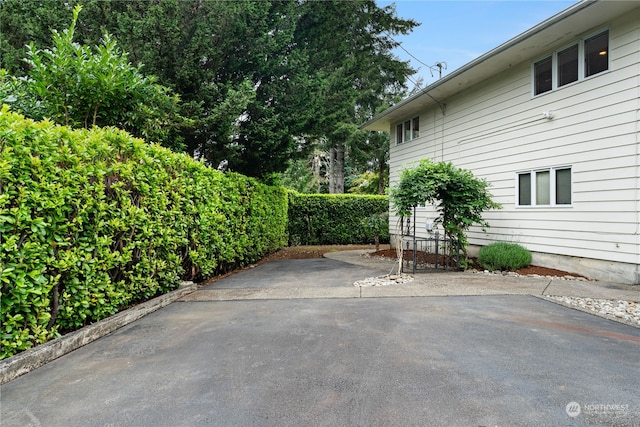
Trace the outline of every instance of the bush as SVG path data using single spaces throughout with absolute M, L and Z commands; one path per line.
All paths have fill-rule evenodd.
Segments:
M 202 279 L 254 261 L 286 245 L 287 193 L 283 188 L 266 186 L 250 178 L 234 173 L 223 174 L 183 154 L 175 154 L 162 147 L 147 144 L 118 129 L 73 130 L 47 122 L 33 122 L 3 107 L 0 111 L 0 287 L 1 359 L 113 314 L 124 308 L 178 288 L 181 279 Z
M 496 242 L 481 248 L 478 257 L 478 262 L 482 268 L 492 271 L 497 270 L 516 270 L 529 265 L 532 259 L 531 254 L 528 250 L 518 244 L 502 242 Z
M 388 196 L 358 195 L 301 194 L 290 191 L 289 196 L 289 245 L 361 244 L 374 243 L 374 235 L 367 225 L 367 218 L 377 214 L 384 214 L 388 212 Z M 389 242 L 388 221 L 387 226 L 379 231 L 379 241 L 383 243 Z

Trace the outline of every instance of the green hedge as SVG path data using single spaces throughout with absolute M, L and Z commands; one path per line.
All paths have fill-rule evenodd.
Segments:
M 388 196 L 356 195 L 301 194 L 294 192 L 289 192 L 289 245 L 360 244 L 373 243 L 374 235 L 368 230 L 367 219 L 373 215 L 388 213 Z M 388 225 L 380 234 L 380 242 L 385 243 L 389 241 Z
M 116 129 L 73 130 L 46 122 L 34 122 L 3 108 L 0 112 L 0 278 L 1 292 L 0 319 L 2 335 L 1 359 L 108 316 L 131 305 L 177 288 L 181 279 L 202 279 L 254 261 L 286 245 L 287 193 L 283 188 L 265 186 L 252 179 L 233 173 L 223 174 L 190 158 L 144 142 Z

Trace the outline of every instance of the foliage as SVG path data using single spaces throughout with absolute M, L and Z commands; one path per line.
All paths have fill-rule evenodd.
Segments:
M 289 222 L 288 229 L 290 245 L 356 244 L 364 244 L 372 242 L 374 236 L 365 225 L 365 219 L 374 214 L 385 214 L 388 210 L 388 198 L 383 196 L 334 195 L 322 194 L 301 194 L 291 191 L 289 195 Z M 379 229 L 380 242 L 389 242 L 388 226 L 381 225 Z
M 0 104 L 7 104 L 15 111 L 19 111 L 31 118 L 41 118 L 45 116 L 46 110 L 42 104 L 32 95 L 29 90 L 30 80 L 26 77 L 18 77 L 10 75 L 5 69 L 0 69 Z
M 104 318 L 130 305 L 176 288 L 181 279 L 202 279 L 254 261 L 286 245 L 287 195 L 284 189 L 265 186 L 252 179 L 233 173 L 224 174 L 186 156 L 129 136 L 126 132 L 112 128 L 100 128 L 73 130 L 48 122 L 34 122 L 9 111 L 5 105 L 0 112 L 0 281 L 1 291 L 0 322 L 2 327 L 0 359 L 69 331 Z
M 140 66 L 138 71 L 158 76 L 159 81 L 179 94 L 183 103 L 181 113 L 193 121 L 194 127 L 171 129 L 182 138 L 187 151 L 215 166 L 223 159 L 228 159 L 232 170 L 252 176 L 262 177 L 286 170 L 289 160 L 306 157 L 309 141 L 327 141 L 326 149 L 341 146 L 346 156 L 359 156 L 358 165 L 381 158 L 378 154 L 360 156 L 355 147 L 367 150 L 376 148 L 362 143 L 367 135 L 356 126 L 371 117 L 389 97 L 403 87 L 412 70 L 407 62 L 398 60 L 391 50 L 399 45 L 392 37 L 410 32 L 418 23 L 397 17 L 393 5 L 379 8 L 374 0 L 338 1 L 289 0 L 275 1 L 203 1 L 199 0 L 127 1 L 85 0 L 82 18 L 75 29 L 76 39 L 83 44 L 100 45 L 105 30 L 114 36 L 133 64 Z M 27 53 L 23 46 L 32 41 L 37 49 L 49 48 L 49 28 L 61 28 L 70 10 L 70 3 L 63 0 L 3 0 L 0 15 L 3 29 L 0 33 L 1 63 L 14 76 L 24 76 L 20 61 Z
M 496 242 L 480 248 L 478 258 L 478 262 L 483 268 L 491 271 L 498 270 L 508 270 L 512 271 L 527 266 L 531 263 L 532 259 L 531 253 L 525 248 L 518 244 L 503 242 Z
M 20 99 L 19 103 L 13 102 L 13 107 L 29 117 L 37 120 L 47 117 L 57 123 L 74 127 L 116 126 L 133 134 L 178 150 L 182 148 L 180 130 L 190 125 L 190 121 L 179 115 L 179 97 L 169 89 L 156 83 L 155 78 L 143 76 L 139 66 L 135 67 L 129 63 L 127 55 L 118 48 L 115 39 L 108 34 L 104 34 L 101 45 L 92 49 L 74 42 L 74 34 L 81 6 L 73 9 L 73 19 L 69 28 L 61 33 L 53 30 L 51 49 L 38 50 L 32 42 L 28 47 L 26 62 L 30 66 L 29 79 L 21 80 L 25 87 L 16 87 L 11 97 Z
M 287 170 L 277 175 L 279 183 L 286 188 L 301 193 L 312 194 L 327 193 L 327 188 L 326 179 L 324 175 L 327 172 L 318 168 L 317 173 L 313 164 L 319 158 L 315 153 L 309 161 L 301 159 L 291 161 Z
M 334 175 L 330 175 L 330 192 L 341 193 L 344 187 L 344 169 L 350 156 L 354 156 L 353 163 L 369 162 L 386 164 L 385 156 L 377 151 L 377 147 L 388 147 L 388 138 L 385 145 L 376 144 L 366 147 L 370 134 L 359 129 L 359 125 L 373 116 L 382 105 L 386 105 L 395 94 L 404 90 L 407 77 L 414 72 L 407 64 L 397 60 L 390 50 L 398 46 L 392 35 L 408 33 L 417 25 L 416 21 L 399 19 L 395 14 L 394 5 L 379 9 L 374 1 L 339 1 L 317 2 L 309 1 L 307 13 L 302 17 L 303 26 L 300 35 L 303 43 L 315 52 L 310 61 L 318 76 L 317 114 L 314 115 L 309 132 L 313 135 L 322 136 L 327 150 L 335 152 L 335 156 L 330 156 Z M 364 157 L 361 150 L 365 148 L 373 150 Z
M 489 184 L 485 179 L 477 179 L 470 171 L 458 168 L 449 163 L 442 162 L 436 163 L 426 159 L 421 161 L 419 165 L 414 168 L 404 170 L 397 185 L 391 191 L 390 200 L 397 214 L 403 217 L 411 216 L 413 207 L 420 206 L 429 203 L 438 203 L 437 208 L 439 216 L 434 223 L 442 225 L 447 236 L 453 243 L 458 241 L 467 259 L 466 249 L 468 242 L 465 233 L 472 225 L 477 224 L 484 228 L 490 226 L 482 217 L 482 211 L 489 209 L 497 209 L 501 206 L 492 200 L 488 190 Z
M 359 177 L 368 184 L 364 188 L 358 184 L 356 191 L 355 186 L 351 186 L 350 192 L 360 192 L 363 190 L 368 194 L 385 194 L 389 183 L 389 169 L 388 164 L 390 152 L 389 132 L 367 132 L 354 140 L 350 147 L 349 152 L 348 165 L 356 171 L 360 172 Z
M 389 235 L 389 216 L 387 211 L 383 213 L 375 214 L 370 216 L 366 218 L 362 221 L 365 229 L 368 235 L 372 236 L 376 247 L 376 251 L 379 251 L 380 237 L 382 235 Z
M 359 194 L 379 194 L 380 187 L 385 188 L 385 177 L 381 177 L 377 172 L 364 172 L 354 177 L 349 183 L 344 185 L 348 188 L 348 193 Z

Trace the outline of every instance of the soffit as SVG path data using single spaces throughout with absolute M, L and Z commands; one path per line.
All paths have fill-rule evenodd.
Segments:
M 581 37 L 587 32 L 594 30 L 599 26 L 605 26 L 612 20 L 638 7 L 638 1 L 592 1 L 588 0 L 574 5 L 459 68 L 436 82 L 428 86 L 419 93 L 408 98 L 389 108 L 361 126 L 363 130 L 389 131 L 391 124 L 404 120 L 425 108 L 438 107 L 436 100 L 446 104 L 447 98 L 480 82 L 524 61 L 529 61 L 552 51 Z

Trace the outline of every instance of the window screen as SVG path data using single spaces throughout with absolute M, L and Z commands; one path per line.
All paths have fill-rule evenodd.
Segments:
M 549 171 L 540 171 L 536 173 L 536 205 L 550 205 L 550 175 Z

